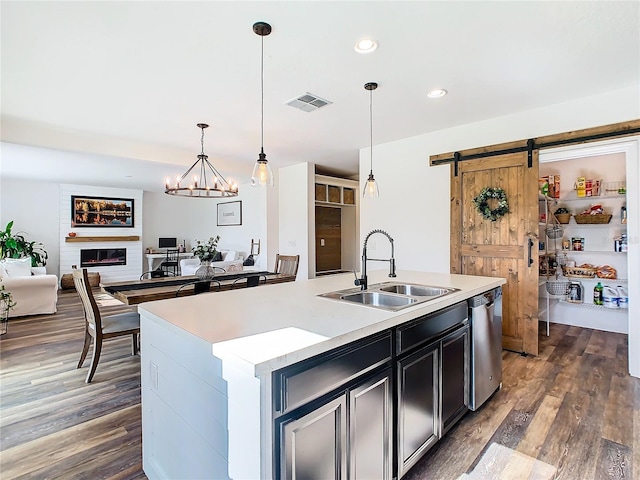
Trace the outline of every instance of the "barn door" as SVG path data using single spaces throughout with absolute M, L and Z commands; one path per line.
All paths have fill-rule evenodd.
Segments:
M 538 351 L 538 237 L 538 184 L 538 152 L 534 149 L 532 166 L 528 166 L 527 152 L 507 154 L 460 162 L 457 177 L 452 167 L 451 188 L 452 197 L 451 220 L 451 273 L 507 278 L 507 283 L 503 287 L 503 347 L 509 350 L 537 355 Z M 510 212 L 494 221 L 482 218 L 473 201 L 485 187 L 504 189 Z M 498 206 L 495 199 L 488 202 L 491 210 Z

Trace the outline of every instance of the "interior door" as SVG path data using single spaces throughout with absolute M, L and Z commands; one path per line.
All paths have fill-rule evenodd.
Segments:
M 452 167 L 451 188 L 452 197 L 451 214 L 451 273 L 507 278 L 507 283 L 503 287 L 502 345 L 504 349 L 538 355 L 538 254 L 538 194 L 538 152 L 534 149 L 532 165 L 528 166 L 528 152 L 507 154 L 460 162 L 457 177 Z M 505 189 L 510 212 L 494 221 L 483 218 L 472 201 L 484 187 Z M 490 200 L 489 208 L 496 209 L 495 200 Z
M 315 230 L 316 240 L 316 272 L 320 272 L 340 270 L 342 261 L 341 252 L 342 247 L 341 242 L 341 208 L 316 206 L 316 226 Z

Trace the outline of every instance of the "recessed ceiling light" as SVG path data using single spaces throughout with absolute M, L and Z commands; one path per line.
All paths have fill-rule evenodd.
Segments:
M 447 90 L 443 89 L 434 89 L 427 94 L 428 98 L 440 98 L 444 96 L 448 93 Z
M 356 44 L 354 48 L 356 52 L 364 54 L 366 53 L 370 53 L 376 50 L 378 46 L 378 42 L 372 39 L 366 38 L 359 40 Z

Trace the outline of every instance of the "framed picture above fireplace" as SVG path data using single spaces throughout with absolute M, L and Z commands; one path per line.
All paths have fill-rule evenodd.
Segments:
M 71 227 L 134 227 L 134 199 L 102 197 L 82 196 L 71 195 Z

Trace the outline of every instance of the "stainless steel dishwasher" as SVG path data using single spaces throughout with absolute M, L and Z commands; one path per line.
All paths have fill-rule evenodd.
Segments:
M 483 294 L 468 299 L 471 337 L 471 370 L 470 409 L 476 411 L 502 384 L 502 291 L 500 286 Z

